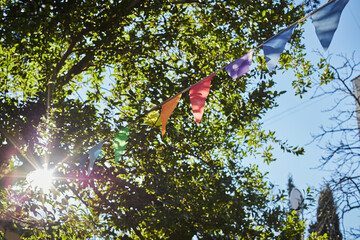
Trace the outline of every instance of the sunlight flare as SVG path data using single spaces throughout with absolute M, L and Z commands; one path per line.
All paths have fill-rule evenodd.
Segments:
M 52 170 L 48 170 L 47 168 L 42 168 L 44 169 L 38 169 L 29 173 L 26 178 L 31 187 L 35 188 L 39 188 L 44 191 L 49 191 L 52 185 L 53 175 L 53 174 Z

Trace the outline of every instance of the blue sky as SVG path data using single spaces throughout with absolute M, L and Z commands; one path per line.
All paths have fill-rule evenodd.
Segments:
M 278 186 L 279 188 L 286 189 L 286 185 L 289 174 L 293 175 L 294 183 L 299 189 L 304 190 L 308 187 L 317 189 L 324 185 L 324 181 L 330 173 L 316 168 L 323 153 L 316 143 L 307 144 L 312 140 L 311 134 L 320 133 L 320 125 L 330 125 L 331 121 L 329 119 L 333 113 L 324 111 L 333 105 L 337 97 L 333 95 L 314 99 L 310 99 L 313 94 L 312 91 L 304 95 L 303 100 L 295 96 L 291 84 L 294 77 L 291 71 L 282 74 L 280 70 L 274 78 L 277 83 L 276 90 L 287 90 L 286 94 L 279 98 L 279 107 L 270 111 L 263 119 L 265 128 L 275 130 L 279 139 L 288 140 L 290 145 L 297 145 L 304 146 L 306 151 L 305 155 L 298 157 L 283 152 L 279 150 L 275 153 L 278 160 L 268 166 L 263 164 L 260 169 L 270 172 L 268 176 L 271 182 Z M 350 56 L 355 50 L 360 56 L 360 16 L 358 12 L 360 9 L 360 0 L 350 0 L 342 14 L 339 25 L 328 51 L 324 52 L 316 35 L 311 19 L 308 19 L 305 24 L 304 42 L 305 42 L 307 58 L 313 61 L 314 65 L 318 60 L 318 56 L 313 52 L 317 50 L 326 56 L 329 54 L 344 54 Z M 345 219 L 345 227 L 354 226 L 359 220 L 360 214 L 355 213 Z M 321 1 L 322 5 L 328 1 Z M 307 218 L 316 213 L 312 214 L 308 214 Z

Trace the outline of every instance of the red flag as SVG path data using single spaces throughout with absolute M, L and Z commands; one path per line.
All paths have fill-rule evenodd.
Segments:
M 203 80 L 202 81 L 190 89 L 189 96 L 190 94 L 190 102 L 192 106 L 193 114 L 197 124 L 200 122 L 204 112 L 205 102 L 205 101 L 209 94 L 212 77 L 216 75 L 214 74 Z

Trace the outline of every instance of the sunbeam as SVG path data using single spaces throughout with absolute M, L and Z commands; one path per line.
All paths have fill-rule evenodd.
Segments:
M 27 182 L 29 183 L 31 187 L 35 188 L 39 188 L 45 192 L 48 192 L 50 189 L 52 185 L 53 177 L 53 171 L 46 168 L 41 168 L 43 169 L 38 169 L 29 173 L 26 178 Z

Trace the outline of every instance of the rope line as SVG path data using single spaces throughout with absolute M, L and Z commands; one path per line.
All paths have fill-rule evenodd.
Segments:
M 294 26 L 304 21 L 311 16 L 319 11 L 332 3 L 337 0 L 330 0 L 325 4 L 312 12 L 296 21 L 286 28 L 282 30 L 270 38 L 261 43 L 254 48 L 247 52 L 254 51 L 260 48 L 266 43 L 271 40 L 275 38 L 282 33 L 288 30 Z M 161 106 L 170 101 L 179 95 L 184 93 L 190 90 L 190 89 L 198 84 L 210 76 L 217 73 L 222 70 L 227 66 L 230 64 L 227 64 L 214 72 L 190 86 L 184 89 L 175 95 L 167 99 L 166 100 L 147 111 L 143 114 L 138 117 L 135 121 L 138 119 L 143 117 L 151 112 L 160 108 Z

